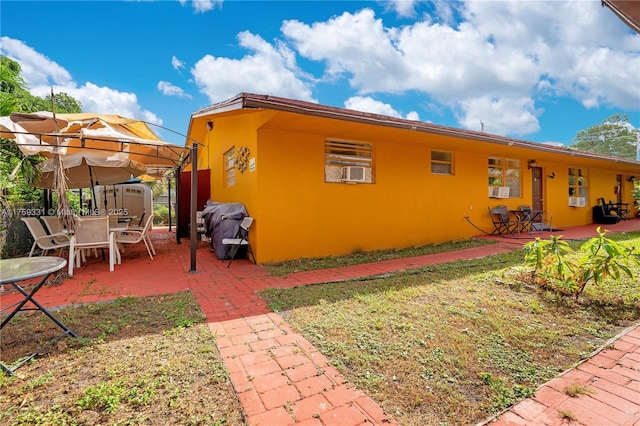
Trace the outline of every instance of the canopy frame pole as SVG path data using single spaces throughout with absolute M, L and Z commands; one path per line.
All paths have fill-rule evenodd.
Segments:
M 168 212 L 169 228 L 169 232 L 173 231 L 172 230 L 172 223 L 171 204 L 171 177 L 169 174 L 168 179 Z
M 194 143 L 191 148 L 191 183 L 190 206 L 190 256 L 191 260 L 189 273 L 197 273 L 196 264 L 196 254 L 198 242 L 197 239 L 198 236 L 196 223 L 197 205 L 197 195 L 198 181 L 197 177 L 198 155 L 198 150 L 197 143 Z

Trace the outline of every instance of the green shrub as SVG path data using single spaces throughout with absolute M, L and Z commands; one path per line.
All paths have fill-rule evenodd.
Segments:
M 619 282 L 624 274 L 633 279 L 633 272 L 630 267 L 633 264 L 640 266 L 640 255 L 635 247 L 629 247 L 605 237 L 606 232 L 597 227 L 598 237 L 591 238 L 580 247 L 579 253 L 575 254 L 567 242 L 561 240 L 561 236 L 557 237 L 553 236 L 548 240 L 537 239 L 524 245 L 526 251 L 525 261 L 534 268 L 531 277 L 534 283 L 550 288 L 563 294 L 579 296 L 589 282 L 598 285 L 605 277 L 610 277 Z
M 154 221 L 153 219 L 154 224 L 164 224 L 168 223 L 169 219 L 169 210 L 167 206 L 163 205 L 156 205 L 153 207 L 154 217 Z

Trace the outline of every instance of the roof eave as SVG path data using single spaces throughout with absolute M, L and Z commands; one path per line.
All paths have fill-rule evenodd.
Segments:
M 577 150 L 566 147 L 553 146 L 480 132 L 441 126 L 423 122 L 391 117 L 359 111 L 325 106 L 308 102 L 290 100 L 273 96 L 242 93 L 231 99 L 209 106 L 193 113 L 192 118 L 244 109 L 267 109 L 313 116 L 395 128 L 474 140 L 494 144 L 524 148 L 536 151 L 607 161 L 624 164 L 636 167 L 640 166 L 640 161 Z

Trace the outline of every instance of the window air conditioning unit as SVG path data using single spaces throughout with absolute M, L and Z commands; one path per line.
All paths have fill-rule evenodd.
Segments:
M 569 197 L 568 204 L 569 206 L 576 207 L 582 207 L 586 206 L 586 198 L 584 197 Z
M 508 187 L 490 186 L 489 189 L 489 197 L 494 198 L 509 198 L 510 188 Z
M 353 166 L 348 167 L 342 167 L 342 180 L 350 182 L 365 182 L 365 167 Z

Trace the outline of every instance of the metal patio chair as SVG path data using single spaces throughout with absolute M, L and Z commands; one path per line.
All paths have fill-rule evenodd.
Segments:
M 509 210 L 506 205 L 498 205 L 493 208 L 488 208 L 489 212 L 494 228 L 490 235 L 504 235 L 508 234 L 515 236 L 514 231 L 519 233 L 521 222 L 516 217 L 516 220 L 511 219 Z
M 229 267 L 236 256 L 240 247 L 246 247 L 247 253 L 247 259 L 249 254 L 250 254 L 254 264 L 256 264 L 256 260 L 250 245 L 248 238 L 249 229 L 254 220 L 253 217 L 247 216 L 242 219 L 236 238 L 226 238 L 222 239 L 222 244 L 227 246 L 227 255 L 224 260 L 230 257 L 229 264 L 226 266 Z

